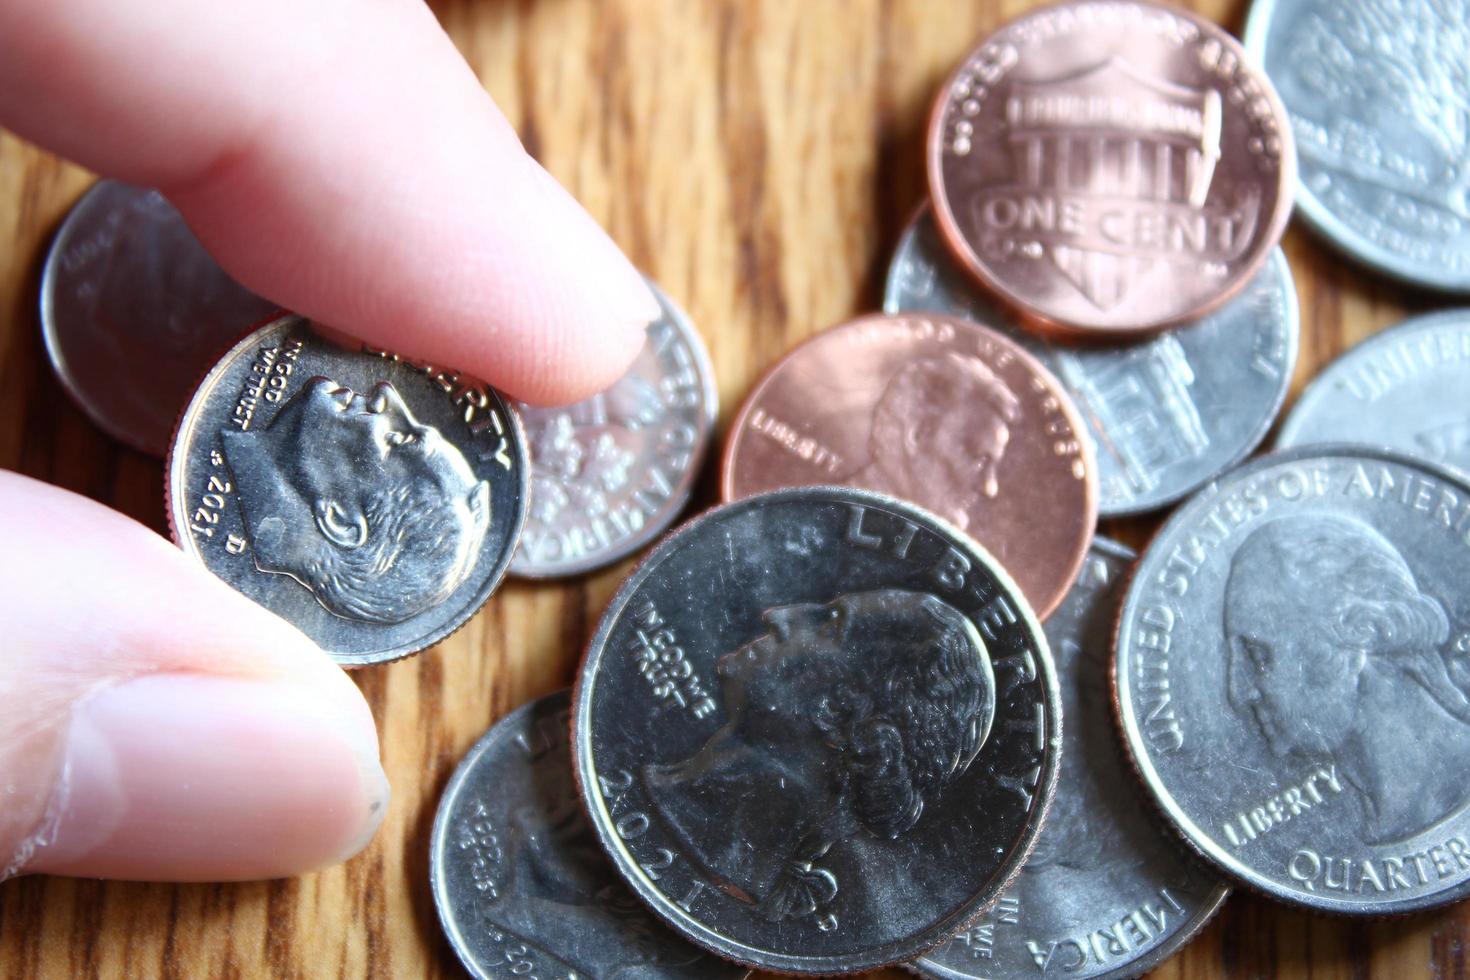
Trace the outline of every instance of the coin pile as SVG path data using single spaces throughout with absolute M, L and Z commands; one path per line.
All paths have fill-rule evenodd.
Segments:
M 805 974 L 847 973 L 900 962 L 924 977 L 1136 976 L 1193 938 L 1239 882 L 1284 903 L 1330 913 L 1376 915 L 1425 909 L 1470 895 L 1470 396 L 1470 311 L 1434 312 L 1372 337 L 1327 368 L 1299 399 L 1269 454 L 1245 461 L 1276 422 L 1296 363 L 1300 313 L 1281 239 L 1293 202 L 1345 252 L 1425 287 L 1470 289 L 1470 183 L 1465 166 L 1470 22 L 1443 4 L 1256 0 L 1243 46 L 1215 25 L 1163 5 L 1085 0 L 1027 12 L 983 39 L 938 94 L 928 137 L 930 193 L 896 246 L 880 313 L 820 332 L 773 365 L 739 408 L 721 455 L 721 504 L 661 539 L 621 585 L 592 636 L 574 688 L 524 706 L 490 729 L 447 785 L 430 840 L 433 894 L 452 945 L 476 977 L 740 977 L 748 966 Z M 709 361 L 696 330 L 662 293 L 663 314 L 630 374 L 603 395 L 561 410 L 513 406 L 477 380 L 350 343 L 293 315 L 276 315 L 216 359 L 173 430 L 168 468 L 171 524 L 182 548 L 214 573 L 299 626 L 346 667 L 385 662 L 433 645 L 475 613 L 505 572 L 537 579 L 580 574 L 627 556 L 662 535 L 686 503 L 717 414 Z M 64 224 L 42 286 L 47 345 L 74 395 L 91 396 L 74 363 L 95 342 L 145 352 L 162 316 L 104 322 L 107 290 L 74 285 L 107 251 L 168 253 L 143 267 L 182 269 L 200 310 L 226 299 L 250 316 L 183 316 L 240 327 L 262 303 L 222 279 L 158 196 L 102 182 Z M 1096 533 L 1098 521 L 1175 506 L 1141 556 Z M 88 401 L 108 431 L 146 449 L 163 442 L 158 420 Z

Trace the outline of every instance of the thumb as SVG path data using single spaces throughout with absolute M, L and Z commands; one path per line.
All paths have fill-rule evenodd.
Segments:
M 238 880 L 286 876 L 345 859 L 364 847 L 385 814 L 388 795 L 373 720 L 355 684 L 302 634 L 190 563 L 186 556 L 149 530 L 89 500 L 15 474 L 0 472 L 0 595 L 6 596 L 0 645 L 0 877 L 28 871 L 141 880 Z

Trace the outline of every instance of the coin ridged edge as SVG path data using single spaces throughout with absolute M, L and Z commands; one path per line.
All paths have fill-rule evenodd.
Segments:
M 1118 643 L 1132 585 L 1148 549 L 1199 507 L 1214 499 L 1222 479 L 1253 473 L 1278 464 L 1318 458 L 1357 457 L 1374 459 L 1423 470 L 1470 493 L 1470 483 L 1450 469 L 1385 448 L 1338 442 L 1292 447 L 1264 454 L 1218 477 L 1174 511 L 1153 533 L 1129 574 L 1115 619 L 1108 679 L 1112 695 L 1113 719 L 1127 759 L 1153 808 L 1184 845 L 1249 893 L 1279 904 L 1317 915 L 1363 920 L 1392 919 L 1457 903 L 1470 895 L 1470 877 L 1454 888 L 1406 902 L 1371 908 L 1355 908 L 1331 902 L 1319 903 L 1296 899 L 1273 888 L 1268 879 L 1214 854 L 1212 849 L 1189 835 L 1192 828 L 1204 842 L 1213 840 L 1170 799 L 1166 800 L 1147 778 L 1154 767 L 1139 755 L 1128 732 L 1119 682 Z
M 1038 617 L 1003 566 L 984 547 L 940 517 L 916 505 L 873 491 L 837 485 L 817 485 L 779 489 L 720 504 L 694 517 L 669 534 L 632 569 L 607 604 L 584 653 L 572 689 L 572 760 L 578 793 L 599 843 L 625 883 L 661 920 L 698 947 L 747 967 L 790 976 L 836 976 L 900 964 L 923 955 L 984 915 L 1011 886 L 1031 852 L 1050 809 L 1060 770 L 1062 722 L 1058 681 L 1048 641 Z M 619 615 L 644 581 L 676 546 L 680 537 L 724 513 L 751 507 L 765 500 L 822 497 L 852 497 L 854 502 L 933 522 L 974 553 L 990 575 L 1020 601 L 1018 611 L 1037 641 L 1037 678 L 1050 700 L 1045 706 L 1049 733 L 1042 755 L 1042 772 L 1036 787 L 1040 804 L 1012 855 L 1011 865 L 991 887 L 990 894 L 974 908 L 961 911 L 952 927 L 892 955 L 883 952 L 898 944 L 893 942 L 865 956 L 806 958 L 777 953 L 768 961 L 750 958 L 690 915 L 676 914 L 662 894 L 647 886 L 619 842 L 596 817 L 598 803 L 587 777 L 597 771 L 589 740 L 578 737 L 588 728 L 594 684 L 588 677 L 597 665 L 595 652 L 604 645 Z M 843 960 L 819 965 L 807 960 Z
M 397 662 L 422 652 L 442 642 L 467 625 L 483 608 L 505 578 L 528 515 L 530 467 L 523 424 L 513 405 L 501 392 L 485 383 L 495 394 L 508 419 L 515 436 L 515 444 L 521 446 L 517 513 L 509 540 L 509 549 L 497 572 L 487 579 L 483 596 L 468 605 L 464 617 L 447 627 L 430 631 L 408 648 L 399 647 L 379 654 L 340 654 L 324 650 L 341 668 L 353 669 Z M 176 421 L 165 460 L 163 496 L 171 541 L 213 576 L 191 538 L 180 534 L 174 504 L 182 497 L 174 492 L 182 483 L 183 462 L 178 451 L 182 432 L 196 410 L 203 405 L 206 386 L 226 369 L 228 361 L 261 331 L 285 319 L 298 319 L 326 342 L 330 342 L 307 317 L 287 311 L 282 311 L 260 321 L 223 353 L 195 386 L 194 392 Z

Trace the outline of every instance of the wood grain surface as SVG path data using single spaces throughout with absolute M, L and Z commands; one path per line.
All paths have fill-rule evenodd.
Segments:
M 434 5 L 442 22 L 535 154 L 577 195 L 634 259 L 688 310 L 710 345 L 726 421 L 760 370 L 797 341 L 836 321 L 877 308 L 887 260 L 904 221 L 923 194 L 922 133 L 935 89 L 974 40 L 1027 2 L 886 0 L 445 0 Z M 628 565 L 567 583 L 506 585 L 464 631 L 416 658 L 354 674 L 377 717 L 395 798 L 374 844 L 349 864 L 299 879 L 249 884 L 176 886 L 28 877 L 0 885 L 0 977 L 406 977 L 462 975 L 436 920 L 428 884 L 428 834 L 440 791 L 463 752 L 497 719 L 526 700 L 568 684 L 602 606 Z M 100 499 L 163 533 L 161 463 L 111 443 L 69 402 L 47 365 L 37 324 L 37 276 L 51 233 L 91 176 L 6 134 L 0 139 L 0 464 Z M 1391 921 L 1355 922 L 1309 916 L 1240 894 L 1191 946 L 1156 971 L 1156 977 L 1464 977 L 1467 908 Z M 1404 315 L 1448 301 L 1401 288 L 1339 258 L 1295 224 L 1285 239 L 1304 313 L 1296 388 L 1343 348 Z M 1197 10 L 1238 31 L 1245 7 L 1227 0 L 1199 0 Z M 1152 522 L 1104 528 L 1137 543 Z M 694 507 L 711 502 L 715 480 L 705 472 Z

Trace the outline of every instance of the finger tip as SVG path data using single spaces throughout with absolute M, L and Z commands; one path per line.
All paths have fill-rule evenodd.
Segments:
M 387 780 L 377 759 L 377 733 L 313 688 L 288 682 L 164 673 L 132 679 L 100 692 L 75 707 L 50 824 L 27 869 L 71 875 L 146 880 L 247 880 L 289 876 L 341 861 L 363 849 L 383 820 L 388 800 Z

